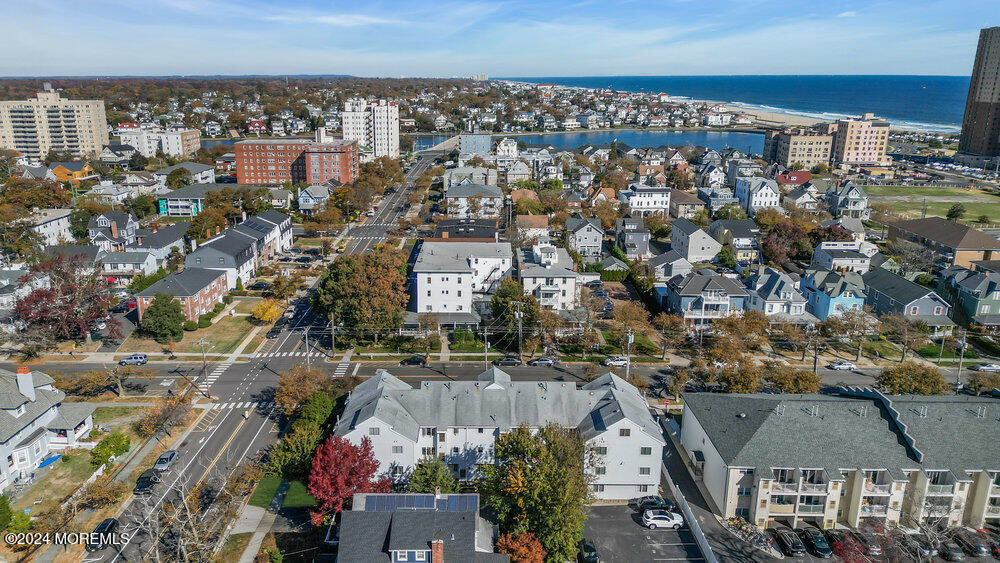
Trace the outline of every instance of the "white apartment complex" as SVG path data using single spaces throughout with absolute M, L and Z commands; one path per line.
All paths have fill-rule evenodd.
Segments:
M 444 198 L 448 215 L 453 218 L 498 218 L 503 210 L 504 196 L 500 187 L 481 184 L 464 183 L 452 187 L 445 192 Z
M 758 177 L 740 177 L 735 179 L 734 195 L 738 200 L 741 207 L 747 211 L 748 216 L 753 217 L 757 211 L 768 207 L 779 208 L 781 192 L 776 182 L 770 179 Z
M 988 521 L 1000 523 L 1000 448 L 994 447 L 1000 400 L 999 396 L 886 396 L 869 388 L 841 388 L 839 395 L 798 395 L 686 393 L 680 443 L 695 464 L 696 472 L 722 517 L 741 516 L 760 527 L 781 523 L 796 527 L 810 522 L 825 529 L 842 523 L 855 528 L 859 523 L 946 526 L 965 525 L 979 529 Z
M 71 209 L 42 209 L 32 213 L 30 220 L 32 224 L 32 230 L 37 233 L 43 244 L 47 246 L 54 246 L 64 242 L 72 242 L 74 238 L 70 229 L 70 217 Z
M 37 93 L 37 99 L 0 101 L 0 148 L 15 150 L 33 159 L 43 158 L 50 150 L 72 153 L 77 156 L 98 155 L 109 140 L 104 100 L 70 100 L 61 96 L 46 82 L 42 92 Z
M 628 189 L 620 190 L 619 199 L 628 206 L 630 217 L 645 217 L 655 215 L 668 216 L 669 209 L 671 189 L 666 187 L 655 187 L 633 184 Z
M 153 157 L 160 151 L 169 156 L 190 156 L 200 149 L 201 133 L 196 129 L 172 129 L 166 130 L 154 128 L 124 127 L 116 130 L 121 144 L 133 146 L 140 154 L 147 158 Z
M 429 457 L 440 457 L 460 480 L 472 480 L 482 476 L 481 467 L 495 462 L 495 441 L 500 435 L 520 426 L 537 429 L 551 423 L 578 430 L 594 461 L 580 460 L 592 478 L 593 495 L 600 499 L 628 499 L 657 492 L 665 441 L 640 392 L 633 386 L 613 374 L 606 374 L 580 387 L 570 382 L 512 381 L 508 374 L 494 367 L 479 375 L 476 381 L 423 381 L 416 389 L 383 370 L 360 384 L 349 395 L 344 414 L 338 419 L 334 432 L 357 445 L 366 437 L 371 441 L 375 458 L 380 462 L 379 475 L 404 483 L 419 460 Z
M 518 254 L 517 275 L 526 293 L 535 296 L 541 308 L 559 311 L 566 311 L 575 309 L 579 306 L 581 285 L 578 273 L 573 270 L 574 264 L 566 249 L 555 247 L 547 235 L 539 238 L 531 248 L 521 248 Z
M 355 98 L 346 101 L 341 113 L 343 137 L 344 141 L 357 141 L 361 160 L 366 162 L 385 156 L 392 158 L 399 158 L 399 111 L 397 103 L 385 100 L 369 101 Z
M 418 313 L 456 314 L 451 317 L 442 318 L 442 322 L 463 321 L 477 321 L 475 302 L 487 300 L 501 280 L 509 276 L 513 265 L 513 254 L 509 243 L 491 242 L 460 242 L 439 241 L 424 243 L 413 265 L 413 273 L 416 279 L 416 309 Z

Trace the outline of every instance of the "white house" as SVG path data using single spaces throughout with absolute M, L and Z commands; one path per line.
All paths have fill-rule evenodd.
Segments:
M 460 481 L 482 478 L 481 466 L 495 462 L 495 442 L 498 436 L 520 426 L 537 429 L 551 423 L 577 430 L 593 455 L 579 461 L 592 479 L 592 494 L 599 499 L 628 499 L 657 492 L 665 441 L 640 392 L 633 386 L 613 374 L 606 374 L 580 387 L 571 382 L 543 381 L 512 381 L 508 374 L 493 367 L 478 376 L 476 381 L 423 381 L 416 389 L 383 369 L 353 389 L 348 398 L 344 413 L 338 420 L 333 433 L 357 445 L 366 438 L 371 442 L 375 459 L 379 461 L 379 476 L 405 483 L 418 461 L 426 457 L 440 457 Z
M 629 188 L 619 191 L 618 199 L 628 206 L 630 217 L 645 217 L 653 215 L 660 215 L 665 216 L 669 214 L 670 194 L 672 190 L 666 187 L 655 187 L 633 184 Z
M 780 189 L 774 180 L 758 177 L 738 177 L 735 181 L 734 195 L 750 217 L 754 216 L 757 211 L 766 208 L 778 208 L 780 204 Z
M 575 309 L 579 304 L 580 285 L 579 276 L 573 269 L 574 263 L 566 250 L 554 246 L 547 237 L 542 237 L 530 248 L 521 248 L 518 254 L 517 275 L 526 293 L 534 295 L 542 308 L 563 311 Z
M 416 309 L 418 313 L 438 313 L 443 324 L 452 324 L 454 319 L 462 323 L 477 322 L 476 302 L 485 303 L 501 280 L 509 276 L 513 266 L 513 254 L 510 243 L 450 241 L 431 241 L 423 244 L 412 268 L 416 283 Z M 444 314 L 454 314 L 446 318 Z
M 670 235 L 671 249 L 678 253 L 689 262 L 711 262 L 722 249 L 722 244 L 689 220 L 684 218 L 680 218 L 673 221 Z
M 455 218 L 496 218 L 500 216 L 503 208 L 503 193 L 499 187 L 480 184 L 461 184 L 447 190 L 444 197 L 449 215 Z
M 851 271 L 863 274 L 869 272 L 871 261 L 871 257 L 879 251 L 873 243 L 853 241 L 846 242 L 832 241 L 822 241 L 814 251 L 812 259 L 812 267 L 835 271 Z
M 799 280 L 797 274 L 787 274 L 768 267 L 748 277 L 746 281 L 749 291 L 748 309 L 760 311 L 777 321 L 805 324 L 812 324 L 819 321 L 806 311 L 807 300 L 799 289 Z
M 32 225 L 32 230 L 37 233 L 43 245 L 50 246 L 57 245 L 61 242 L 72 242 L 74 238 L 70 230 L 70 218 L 71 209 L 41 209 L 31 214 L 30 221 Z

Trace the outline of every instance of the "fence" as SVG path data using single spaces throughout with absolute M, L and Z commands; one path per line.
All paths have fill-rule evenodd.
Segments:
M 718 563 L 718 559 L 715 556 L 702 529 L 684 496 L 674 482 L 667 471 L 665 463 L 661 463 L 661 472 L 669 487 L 671 495 L 681 510 L 685 519 L 689 526 L 697 544 L 707 563 Z M 665 433 L 671 431 L 664 426 L 661 418 L 660 422 L 661 430 Z

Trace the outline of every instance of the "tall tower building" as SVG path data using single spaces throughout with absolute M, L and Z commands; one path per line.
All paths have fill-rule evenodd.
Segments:
M 981 29 L 976 56 L 971 78 L 959 147 L 960 151 L 991 157 L 1000 156 L 1000 26 Z
M 399 115 L 397 103 L 384 100 L 379 100 L 370 102 L 360 99 L 351 99 L 345 102 L 344 110 L 341 114 L 344 141 L 357 141 L 363 162 L 384 156 L 399 158 Z
M 42 158 L 51 150 L 71 153 L 77 156 L 98 155 L 109 140 L 104 100 L 71 100 L 62 97 L 46 82 L 42 91 L 38 93 L 36 99 L 9 101 L 0 101 L 0 148 L 12 149 L 33 158 Z

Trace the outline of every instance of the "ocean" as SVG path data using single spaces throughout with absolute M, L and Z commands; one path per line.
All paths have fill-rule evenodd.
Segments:
M 635 92 L 664 92 L 672 96 L 731 103 L 737 106 L 828 120 L 870 112 L 888 120 L 897 128 L 933 132 L 960 133 L 970 76 L 891 76 L 827 75 L 747 76 L 619 76 L 597 77 L 513 77 L 500 79 Z

